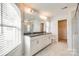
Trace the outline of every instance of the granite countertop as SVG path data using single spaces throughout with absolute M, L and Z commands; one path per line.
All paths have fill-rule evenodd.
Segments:
M 39 32 L 41 33 L 25 33 L 23 34 L 31 37 L 33 37 L 43 35 L 50 34 L 52 33 L 43 33 Z

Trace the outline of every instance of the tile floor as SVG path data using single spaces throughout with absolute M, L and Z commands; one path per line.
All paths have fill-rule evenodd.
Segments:
M 67 43 L 63 42 L 59 42 L 57 43 L 53 43 L 43 50 L 41 51 L 37 54 L 34 56 L 73 56 L 73 52 L 67 49 Z

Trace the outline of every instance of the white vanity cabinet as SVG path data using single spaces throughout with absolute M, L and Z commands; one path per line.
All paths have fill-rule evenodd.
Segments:
M 25 55 L 28 56 L 26 55 L 31 56 L 35 54 L 40 51 L 40 50 L 44 48 L 50 44 L 51 44 L 51 40 L 52 34 L 43 34 L 45 35 L 40 35 L 31 37 L 26 35 L 25 36 L 25 43 L 24 41 L 25 45 Z
M 42 35 L 34 37 L 32 37 L 30 43 L 31 41 L 30 45 L 31 43 L 30 47 L 31 45 L 30 49 L 31 47 L 30 51 L 31 49 L 30 54 L 33 55 L 38 52 L 42 49 L 44 48 L 51 43 L 50 34 L 46 34 L 48 35 Z

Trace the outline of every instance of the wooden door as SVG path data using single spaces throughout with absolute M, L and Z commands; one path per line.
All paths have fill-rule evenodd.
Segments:
M 58 21 L 58 37 L 59 41 L 65 41 L 63 40 L 67 41 L 67 20 L 60 20 L 62 21 Z

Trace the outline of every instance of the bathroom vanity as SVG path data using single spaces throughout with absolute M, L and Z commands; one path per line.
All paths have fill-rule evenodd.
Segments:
M 24 34 L 25 40 L 25 55 L 31 55 L 29 56 L 34 55 L 37 53 L 41 50 L 48 46 L 50 43 L 51 45 L 52 34 L 50 33 L 41 33 L 37 34 L 28 34 L 30 35 Z

